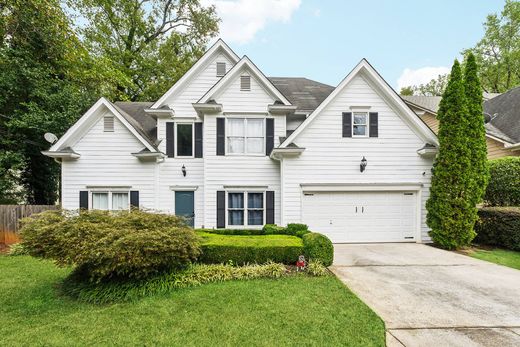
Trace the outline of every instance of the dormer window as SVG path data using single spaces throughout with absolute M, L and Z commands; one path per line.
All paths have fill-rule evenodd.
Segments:
M 105 116 L 104 119 L 104 132 L 114 132 L 114 117 L 112 116 Z
M 221 77 L 225 75 L 226 73 L 226 63 L 224 62 L 217 62 L 216 65 L 216 75 L 217 77 Z
M 250 91 L 251 89 L 251 77 L 248 75 L 244 75 L 240 76 L 240 90 L 243 91 Z

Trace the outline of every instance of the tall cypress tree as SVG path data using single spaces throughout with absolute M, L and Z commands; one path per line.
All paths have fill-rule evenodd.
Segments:
M 442 98 L 437 116 L 439 123 L 438 137 L 439 141 L 439 152 L 433 167 L 430 195 L 426 205 L 428 211 L 427 224 L 431 229 L 430 234 L 433 240 L 442 247 L 449 249 L 455 249 L 469 244 L 475 236 L 473 229 L 476 214 L 474 204 L 474 198 L 470 191 L 472 187 L 471 183 L 473 179 L 472 170 L 470 143 L 467 136 L 468 124 L 468 109 L 462 73 L 459 62 L 455 60 L 451 71 L 450 78 Z
M 470 52 L 466 58 L 464 74 L 464 85 L 468 108 L 468 118 L 467 129 L 468 145 L 471 152 L 471 162 L 472 180 L 470 183 L 472 186 L 470 192 L 473 198 L 472 203 L 475 206 L 482 201 L 489 178 L 489 171 L 487 157 L 487 147 L 486 143 L 484 122 L 482 89 L 478 73 L 478 67 L 475 56 Z

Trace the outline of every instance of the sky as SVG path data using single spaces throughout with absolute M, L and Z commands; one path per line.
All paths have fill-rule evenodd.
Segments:
M 504 0 L 320 0 L 201 0 L 206 4 L 215 4 L 219 16 L 222 20 L 220 27 L 220 36 L 239 56 L 246 55 L 268 76 L 305 77 L 336 86 L 362 58 L 366 58 L 398 92 L 402 86 L 424 84 L 439 74 L 448 72 L 455 58 L 461 58 L 460 53 L 463 49 L 473 47 L 484 35 L 483 23 L 488 14 L 501 12 Z

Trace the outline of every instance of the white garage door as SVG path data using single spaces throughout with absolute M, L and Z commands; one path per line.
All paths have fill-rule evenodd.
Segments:
M 303 222 L 309 225 L 311 230 L 325 234 L 335 243 L 350 242 L 398 242 L 413 241 L 415 237 L 417 211 L 416 198 L 416 192 L 392 192 L 329 192 L 304 193 L 303 200 Z

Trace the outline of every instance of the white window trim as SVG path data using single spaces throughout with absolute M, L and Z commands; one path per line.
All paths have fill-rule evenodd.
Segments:
M 365 138 L 369 137 L 369 121 L 370 123 L 369 116 L 369 112 L 367 111 L 356 111 L 352 113 L 352 123 L 351 125 L 352 137 L 361 138 Z M 354 132 L 354 125 L 364 125 L 366 130 L 364 135 L 355 135 Z M 365 116 L 365 123 L 363 124 L 354 124 L 355 114 L 364 114 Z
M 130 191 L 128 190 L 116 189 L 92 189 L 90 190 L 89 191 L 89 210 L 94 210 L 93 205 L 93 193 L 107 193 L 108 195 L 108 209 L 106 210 L 99 210 L 102 211 L 121 211 L 130 210 Z M 127 209 L 115 210 L 112 209 L 112 194 L 114 193 L 126 193 L 128 201 L 128 205 Z
M 195 135 L 194 122 L 192 121 L 182 121 L 180 122 L 175 122 L 174 125 L 174 133 L 175 149 L 174 158 L 183 158 L 185 159 L 194 158 L 195 148 Z M 178 148 L 179 150 L 178 141 L 178 135 L 177 128 L 179 124 L 184 125 L 191 125 L 192 131 L 192 154 L 188 156 L 184 156 L 178 155 Z
M 246 228 L 251 229 L 262 229 L 265 224 L 266 218 L 266 197 L 265 190 L 227 190 L 225 198 L 225 213 L 226 229 L 242 229 Z M 229 209 L 228 205 L 229 199 L 229 193 L 240 193 L 244 194 L 244 207 L 241 209 L 231 209 L 234 210 L 244 210 L 244 225 L 229 225 Z M 248 210 L 250 210 L 248 207 L 248 193 L 261 193 L 263 196 L 262 200 L 263 204 L 263 208 L 251 209 L 252 210 L 263 210 L 262 219 L 262 225 L 248 225 Z
M 236 115 L 230 116 L 225 118 L 225 127 L 226 131 L 225 142 L 225 150 L 226 156 L 256 156 L 261 157 L 265 156 L 266 138 L 266 117 L 257 117 L 249 115 L 250 116 L 244 115 Z M 262 147 L 264 150 L 260 153 L 247 153 L 247 121 L 251 119 L 263 119 L 263 134 L 262 139 L 263 137 Z M 242 119 L 244 122 L 244 153 L 230 153 L 228 146 L 228 138 L 232 136 L 228 135 L 227 129 L 229 129 L 228 122 L 229 119 Z M 258 137 L 250 137 L 253 138 L 260 138 Z M 240 137 L 239 135 L 234 137 Z

